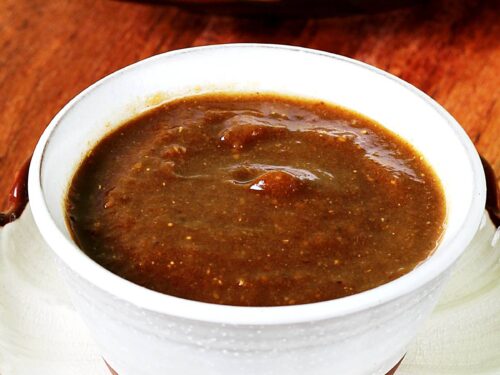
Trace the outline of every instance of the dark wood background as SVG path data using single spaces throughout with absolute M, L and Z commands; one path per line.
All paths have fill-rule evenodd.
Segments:
M 432 1 L 413 7 L 375 14 L 322 18 L 248 18 L 195 14 L 174 7 L 102 0 L 0 0 L 0 205 L 4 202 L 15 172 L 31 153 L 40 135 L 51 119 L 65 103 L 93 82 L 118 69 L 151 55 L 184 47 L 233 42 L 264 42 L 306 46 L 353 57 L 386 70 L 410 82 L 436 99 L 460 122 L 479 150 L 490 162 L 499 176 L 500 170 L 500 22 L 499 0 L 475 1 L 470 0 Z

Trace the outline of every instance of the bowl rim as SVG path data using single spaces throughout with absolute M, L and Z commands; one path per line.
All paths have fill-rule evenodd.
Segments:
M 477 231 L 483 215 L 486 192 L 485 179 L 479 156 L 471 141 L 456 120 L 442 107 L 430 97 L 412 85 L 384 71 L 357 60 L 327 52 L 307 48 L 275 44 L 243 43 L 235 43 L 186 48 L 156 55 L 130 65 L 115 72 L 98 81 L 80 93 L 64 106 L 62 110 L 54 117 L 42 135 L 35 149 L 30 167 L 28 186 L 30 205 L 34 219 L 44 239 L 65 265 L 82 278 L 96 287 L 135 306 L 161 314 L 210 323 L 248 325 L 276 325 L 301 323 L 340 317 L 382 305 L 412 292 L 440 276 L 458 259 Z M 98 87 L 115 78 L 141 66 L 162 58 L 208 50 L 236 49 L 234 48 L 257 49 L 278 49 L 292 52 L 318 55 L 352 64 L 396 82 L 434 108 L 456 135 L 467 154 L 475 182 L 468 211 L 455 237 L 451 239 L 445 251 L 436 252 L 410 272 L 390 282 L 366 291 L 338 299 L 299 305 L 263 307 L 253 307 L 220 305 L 184 299 L 160 293 L 135 284 L 114 274 L 101 266 L 85 254 L 59 230 L 48 209 L 44 196 L 41 179 L 44 151 L 50 142 L 52 133 L 68 112 L 81 100 Z

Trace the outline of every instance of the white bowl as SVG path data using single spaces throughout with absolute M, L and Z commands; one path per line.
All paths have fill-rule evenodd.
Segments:
M 385 374 L 402 358 L 408 344 L 433 308 L 450 270 L 477 230 L 483 213 L 485 197 L 485 180 L 479 157 L 469 139 L 456 121 L 433 100 L 412 86 L 380 70 L 351 59 L 313 50 L 279 45 L 235 44 L 186 49 L 155 56 L 114 73 L 85 90 L 64 107 L 46 129 L 35 150 L 29 174 L 29 194 L 34 218 L 44 238 L 57 255 L 59 265 L 72 293 L 73 301 L 109 364 L 121 375 L 156 375 L 161 374 L 204 375 Z M 435 170 L 444 187 L 447 205 L 447 226 L 440 245 L 433 255 L 410 273 L 389 283 L 365 292 L 332 301 L 285 307 L 240 307 L 216 305 L 181 299 L 151 291 L 116 276 L 87 257 L 73 242 L 64 220 L 64 200 L 69 181 L 86 152 L 105 134 L 122 121 L 160 101 L 180 96 L 212 91 L 245 91 L 276 92 L 320 99 L 353 109 L 374 119 L 407 140 L 423 153 Z

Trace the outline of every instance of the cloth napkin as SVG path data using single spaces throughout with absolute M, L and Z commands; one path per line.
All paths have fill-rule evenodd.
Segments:
M 0 375 L 110 375 L 98 350 L 71 303 L 65 286 L 61 280 L 54 264 L 52 252 L 45 243 L 37 229 L 28 206 L 21 218 L 0 230 Z M 481 228 L 454 270 L 452 277 L 446 287 L 438 306 L 417 337 L 412 343 L 397 375 L 500 375 L 500 231 L 496 231 L 486 214 Z

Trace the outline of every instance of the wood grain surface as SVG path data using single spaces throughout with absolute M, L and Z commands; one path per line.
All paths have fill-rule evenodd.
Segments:
M 184 47 L 233 42 L 258 42 L 290 44 L 320 49 L 352 57 L 386 70 L 408 81 L 436 99 L 458 120 L 474 142 L 478 150 L 492 164 L 496 174 L 500 175 L 500 1 L 475 1 L 469 0 L 433 1 L 413 7 L 375 14 L 322 18 L 248 18 L 195 14 L 169 6 L 100 0 L 0 0 L 0 205 L 6 203 L 8 191 L 16 172 L 30 155 L 40 135 L 51 119 L 72 97 L 95 81 L 120 68 L 155 54 Z

